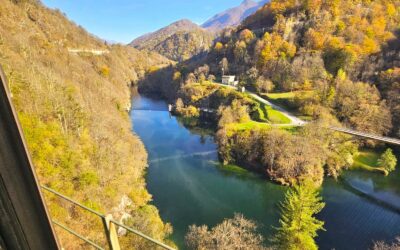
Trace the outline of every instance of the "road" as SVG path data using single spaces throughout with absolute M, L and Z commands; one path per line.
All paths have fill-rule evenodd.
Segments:
M 269 106 L 285 115 L 291 122 L 291 124 L 283 124 L 286 126 L 303 126 L 307 124 L 307 122 L 295 116 L 285 109 L 273 103 L 250 91 L 246 90 L 246 93 L 254 99 L 264 104 Z M 218 85 L 236 90 L 237 90 L 237 88 L 233 86 L 226 85 L 218 83 L 214 83 Z M 274 125 L 279 126 L 279 123 Z
M 274 109 L 279 111 L 291 120 L 291 124 L 287 124 L 283 125 L 275 124 L 275 126 L 303 126 L 307 124 L 307 122 L 295 116 L 288 111 L 282 107 L 275 104 L 269 101 L 250 91 L 245 91 L 254 99 L 266 105 L 270 106 Z M 379 141 L 390 144 L 400 146 L 400 139 L 381 136 L 363 132 L 358 131 L 351 129 L 335 127 L 329 127 L 329 129 L 340 132 L 360 137 Z M 221 86 L 226 87 L 237 90 L 237 88 L 233 86 L 223 85 L 225 84 L 215 83 Z

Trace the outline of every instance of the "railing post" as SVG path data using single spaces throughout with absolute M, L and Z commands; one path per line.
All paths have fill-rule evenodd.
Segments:
M 117 231 L 116 230 L 115 224 L 110 221 L 113 219 L 112 215 L 109 214 L 103 218 L 102 219 L 108 243 L 111 250 L 120 250 L 120 248 Z

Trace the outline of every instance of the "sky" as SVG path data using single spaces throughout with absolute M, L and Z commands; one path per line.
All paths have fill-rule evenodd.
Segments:
M 146 33 L 154 31 L 178 20 L 186 18 L 198 24 L 201 24 L 214 15 L 229 8 L 234 7 L 240 4 L 243 0 L 41 0 L 48 7 L 58 9 L 65 13 L 69 19 L 80 25 L 93 34 L 108 41 L 124 43 L 129 43 L 135 38 Z

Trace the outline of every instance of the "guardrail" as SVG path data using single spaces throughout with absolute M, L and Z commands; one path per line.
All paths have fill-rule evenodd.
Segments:
M 15 109 L 14 109 L 6 77 L 0 64 L 0 213 L 1 217 L 0 222 L 0 249 L 28 249 L 32 250 L 53 249 L 59 249 L 57 238 L 41 193 L 38 181 L 22 132 Z
M 86 206 L 81 204 L 62 194 L 52 189 L 42 185 L 42 189 L 59 197 L 73 204 L 90 213 L 95 215 L 101 219 L 103 223 L 104 228 L 104 232 L 107 239 L 109 249 L 115 250 L 119 250 L 120 248 L 118 237 L 116 230 L 116 226 L 123 228 L 129 232 L 134 234 L 153 243 L 156 246 L 169 250 L 175 250 L 175 249 L 136 230 L 114 220 L 111 215 L 105 215 L 98 212 Z M 56 225 L 66 231 L 90 245 L 95 248 L 101 250 L 105 249 L 104 247 L 89 239 L 79 234 L 72 229 L 58 222 L 59 221 L 52 220 L 53 224 Z

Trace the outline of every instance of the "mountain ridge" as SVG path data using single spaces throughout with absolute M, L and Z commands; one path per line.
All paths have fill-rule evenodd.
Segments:
M 158 37 L 162 37 L 167 38 L 177 32 L 189 31 L 198 29 L 202 28 L 188 19 L 181 19 L 170 24 L 153 32 L 150 32 L 138 37 L 128 44 L 138 49 L 143 49 L 144 46 L 141 44 L 147 41 L 152 40 Z
M 175 22 L 154 32 L 149 33 L 139 37 L 132 41 L 129 45 L 137 49 L 142 50 L 154 51 L 174 61 L 181 61 L 186 60 L 209 49 L 214 39 L 214 35 L 186 18 Z
M 244 0 L 240 5 L 229 9 L 215 15 L 209 19 L 201 26 L 194 23 L 188 19 L 181 19 L 153 32 L 145 34 L 135 39 L 130 43 L 128 45 L 140 50 L 155 51 L 171 60 L 178 61 L 183 61 L 200 54 L 209 50 L 218 32 L 227 27 L 233 27 L 237 26 L 246 18 L 257 11 L 261 7 L 269 0 L 264 0 L 257 2 L 250 0 Z
M 263 0 L 258 2 L 251 0 L 245 0 L 238 6 L 234 7 L 222 12 L 215 15 L 202 24 L 201 27 L 214 32 L 217 32 L 225 28 L 238 26 L 246 18 L 254 13 L 265 4 L 269 1 L 267 0 Z

